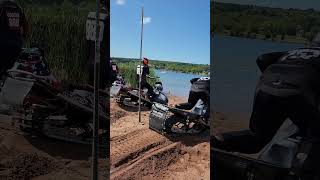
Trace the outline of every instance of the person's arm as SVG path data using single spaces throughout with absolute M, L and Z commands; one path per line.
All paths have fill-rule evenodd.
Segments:
M 146 77 L 150 78 L 151 79 L 155 79 L 160 77 L 154 77 L 150 76 L 150 72 L 149 67 L 146 67 Z
M 274 63 L 282 56 L 287 52 L 275 52 L 273 53 L 264 54 L 258 57 L 256 61 L 257 64 L 261 72 L 264 72 L 270 65 Z

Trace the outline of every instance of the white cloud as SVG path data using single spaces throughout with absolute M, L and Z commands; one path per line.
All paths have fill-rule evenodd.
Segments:
M 125 0 L 116 0 L 116 4 L 119 5 L 124 5 L 125 4 Z
M 153 18 L 150 17 L 143 17 L 143 24 L 146 24 L 151 23 L 151 19 Z

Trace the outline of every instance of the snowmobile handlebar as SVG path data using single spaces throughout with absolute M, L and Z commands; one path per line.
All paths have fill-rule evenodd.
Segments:
M 158 77 L 146 76 L 151 79 L 156 79 L 160 77 Z
M 197 119 L 201 117 L 201 115 L 196 114 L 182 109 L 174 107 L 168 107 L 167 105 L 168 111 L 169 111 L 175 114 L 179 114 L 180 115 L 189 118 L 187 119 L 193 120 Z
M 33 77 L 37 79 L 48 80 L 49 80 L 48 76 L 42 76 L 36 75 L 27 71 L 19 70 L 15 69 L 11 69 L 6 71 L 9 73 L 19 73 L 32 76 Z M 28 78 L 23 78 L 26 79 Z M 20 76 L 19 78 L 21 78 Z M 53 80 L 52 78 L 51 80 Z
M 34 78 L 26 77 L 21 77 L 12 75 L 8 75 L 15 79 L 21 80 L 24 81 L 37 82 L 43 85 L 47 88 L 49 88 L 50 92 L 51 92 L 54 94 L 58 92 L 62 91 L 61 87 L 58 81 L 58 84 L 57 81 L 55 78 L 36 75 L 27 71 L 15 69 L 11 69 L 7 70 L 7 72 L 8 74 L 13 73 L 18 73 L 26 75 L 29 75 L 33 77 Z M 40 81 L 37 81 L 38 80 Z M 51 82 L 48 82 L 49 81 Z

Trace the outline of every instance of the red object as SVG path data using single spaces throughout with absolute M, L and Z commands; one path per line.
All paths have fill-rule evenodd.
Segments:
M 143 63 L 146 65 L 148 65 L 149 59 L 148 59 L 144 57 L 143 59 Z
M 61 87 L 61 83 L 57 80 L 53 80 L 52 84 L 55 89 L 59 89 Z

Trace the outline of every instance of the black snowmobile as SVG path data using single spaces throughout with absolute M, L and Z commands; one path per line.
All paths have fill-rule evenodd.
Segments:
M 210 128 L 209 119 L 209 78 L 195 78 L 190 81 L 192 85 L 189 94 L 189 98 L 187 103 L 179 104 L 174 107 L 168 107 L 167 105 L 156 103 L 153 104 L 149 120 L 149 128 L 154 130 L 160 133 L 165 133 L 169 134 L 174 133 L 185 133 L 192 134 L 199 133 L 206 129 Z
M 110 90 L 110 97 L 114 97 L 115 98 L 121 95 L 121 94 L 125 94 L 129 91 L 131 90 L 126 84 L 126 83 L 123 77 L 121 76 L 123 75 L 118 74 L 116 77 L 115 81 L 113 82 L 111 87 Z
M 149 96 L 146 89 L 141 90 L 141 105 L 142 107 L 150 109 L 151 108 L 153 103 L 168 104 L 168 100 L 167 96 L 163 93 L 163 87 L 161 82 L 156 82 L 154 86 L 154 96 Z M 121 90 L 126 93 L 119 93 L 119 94 L 116 98 L 116 102 L 120 104 L 121 105 L 128 107 L 138 107 L 139 105 L 139 90 L 137 89 L 129 89 L 122 86 L 120 90 Z
M 7 71 L 7 76 L 3 82 L 0 95 L 0 101 L 2 105 L 7 105 L 8 111 L 14 114 L 18 112 L 21 114 L 16 118 L 16 125 L 25 131 L 33 133 L 42 134 L 49 137 L 62 140 L 79 143 L 91 144 L 92 129 L 93 99 L 93 90 L 90 86 L 70 85 L 66 87 L 62 87 L 54 77 L 50 71 L 42 51 L 37 48 L 24 49 L 19 58 L 11 69 Z M 108 125 L 106 108 L 107 95 L 100 92 L 100 123 L 101 135 L 105 133 Z
M 316 140 L 307 136 L 303 136 L 299 131 L 299 128 L 288 119 L 283 124 L 271 141 L 259 152 L 256 158 L 246 154 L 242 154 L 235 152 L 230 152 L 215 148 L 211 145 L 211 162 L 213 165 L 213 173 L 214 179 L 224 179 L 229 180 L 233 179 L 244 180 L 319 180 L 320 178 L 318 175 L 308 173 L 302 169 L 306 166 L 305 161 L 309 155 L 309 151 L 313 144 Z

